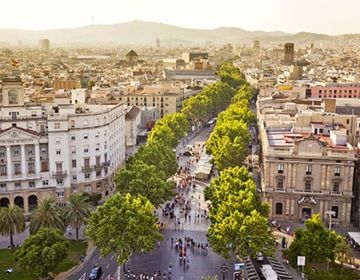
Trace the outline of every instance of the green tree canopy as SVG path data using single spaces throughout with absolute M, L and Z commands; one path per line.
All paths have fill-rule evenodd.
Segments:
M 267 222 L 267 218 L 263 216 L 254 209 L 248 216 L 237 209 L 237 205 L 231 205 L 232 211 L 226 211 L 230 214 L 220 220 L 216 218 L 217 222 L 211 224 L 207 235 L 210 244 L 214 251 L 220 254 L 225 258 L 229 258 L 232 253 L 241 258 L 249 255 L 253 257 L 258 253 L 262 252 L 267 255 L 273 255 L 273 240 L 270 229 Z
M 30 233 L 32 234 L 38 231 L 42 227 L 53 228 L 61 230 L 65 229 L 64 221 L 59 208 L 52 199 L 43 199 L 34 211 L 30 219 Z
M 115 180 L 116 185 L 117 189 L 120 193 L 129 193 L 133 195 L 141 194 L 149 199 L 151 203 L 157 206 L 169 199 L 173 194 L 173 189 L 174 185 L 173 182 L 167 180 L 165 173 L 159 170 L 156 166 L 152 165 L 148 165 L 140 160 L 134 161 L 131 165 L 123 169 L 116 175 Z
M 15 234 L 22 233 L 25 229 L 25 220 L 23 212 L 19 207 L 15 205 L 15 206 L 4 207 L 0 208 L 0 234 L 4 236 L 9 236 L 10 238 L 10 246 L 14 248 L 13 235 Z
M 84 224 L 86 219 L 90 216 L 91 210 L 91 205 L 89 201 L 88 203 L 88 198 L 80 194 L 72 194 L 69 199 L 68 203 L 65 208 L 64 211 L 64 216 L 66 223 L 70 225 L 75 228 L 76 232 L 76 239 L 80 238 L 79 237 L 79 228 Z
M 190 124 L 184 114 L 180 112 L 170 114 L 166 115 L 162 118 L 157 121 L 154 128 L 158 126 L 162 126 L 169 127 L 173 133 L 175 138 L 176 142 L 179 142 L 186 134 L 189 130 L 190 128 Z
M 296 230 L 295 234 L 295 238 L 289 248 L 287 253 L 289 257 L 290 262 L 295 265 L 296 264 L 297 256 L 305 256 L 308 263 L 325 263 L 328 259 L 334 262 L 334 249 L 339 242 L 341 242 L 341 238 L 333 231 L 327 230 L 322 222 L 321 218 L 319 214 L 314 214 L 311 218 L 307 220 L 305 224 L 307 228 Z
M 40 228 L 37 233 L 29 236 L 24 243 L 16 252 L 16 258 L 19 265 L 25 270 L 33 272 L 38 276 L 44 276 L 55 268 L 67 255 L 69 251 L 70 245 L 69 241 L 66 240 L 62 233 L 58 230 L 46 228 Z
M 234 96 L 232 100 L 232 103 L 235 103 L 241 101 L 246 101 L 248 104 L 252 98 L 253 98 L 254 94 L 253 90 L 250 85 L 246 83 L 242 86 L 241 86 Z
M 128 260 L 133 253 L 138 252 L 147 252 L 153 249 L 157 241 L 161 236 L 156 225 L 157 220 L 154 214 L 154 207 L 144 196 L 132 196 L 129 194 L 123 194 L 117 193 L 111 197 L 90 216 L 86 230 L 87 235 L 101 251 L 102 255 L 106 255 L 110 253 L 115 253 L 118 264 L 122 264 Z
M 176 147 L 177 145 L 177 141 L 175 135 L 171 129 L 170 127 L 164 126 L 157 126 L 155 125 L 151 131 L 148 136 L 147 143 L 150 145 L 157 144 L 166 145 L 172 148 Z
M 246 123 L 241 120 L 229 120 L 222 122 L 218 122 L 206 143 L 206 148 L 208 152 L 212 154 L 214 163 L 218 170 L 222 170 L 228 167 L 232 167 L 242 165 L 244 160 L 247 155 L 247 144 L 250 139 L 250 134 Z
M 232 87 L 236 89 L 238 88 L 245 83 L 245 79 L 244 75 L 240 72 L 239 68 L 238 68 L 234 66 L 232 61 L 226 61 L 220 65 L 217 72 L 220 77 L 222 82 L 226 82 L 227 83 Z
M 232 104 L 224 111 L 218 115 L 218 118 L 217 122 L 221 122 L 220 123 L 233 120 L 243 121 L 248 125 L 254 122 L 255 122 L 256 118 L 255 119 L 255 114 L 250 110 L 246 100 L 242 100 Z
M 172 148 L 168 146 L 161 143 L 157 143 L 149 144 L 149 143 L 141 146 L 136 155 L 129 159 L 128 164 L 132 164 L 134 162 L 138 160 L 142 161 L 148 165 L 152 165 L 157 167 L 157 169 L 163 171 L 167 178 L 171 176 L 176 172 L 178 167 L 176 159 L 176 155 Z

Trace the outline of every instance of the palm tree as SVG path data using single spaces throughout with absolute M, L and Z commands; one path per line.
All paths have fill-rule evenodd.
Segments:
M 41 227 L 54 228 L 64 230 L 65 228 L 60 209 L 51 198 L 42 200 L 34 211 L 30 219 L 30 233 L 32 234 L 38 231 Z
M 10 236 L 10 245 L 12 248 L 15 247 L 13 240 L 13 234 L 15 234 L 20 233 L 24 231 L 26 227 L 25 224 L 25 218 L 22 209 L 16 205 L 14 206 L 4 207 L 0 209 L 0 234 L 6 236 Z
M 333 251 L 333 252 L 335 256 L 335 259 L 339 261 L 341 265 L 341 276 L 343 272 L 343 263 L 351 259 L 352 253 L 350 246 L 346 242 L 343 238 L 340 243 L 339 241 L 334 248 Z
M 91 210 L 91 205 L 88 201 L 87 197 L 84 196 L 79 194 L 74 194 L 70 196 L 68 205 L 65 207 L 64 212 L 64 216 L 66 223 L 70 225 L 76 229 L 76 239 L 78 239 L 79 232 L 79 228 L 84 224 L 86 219 L 90 216 Z

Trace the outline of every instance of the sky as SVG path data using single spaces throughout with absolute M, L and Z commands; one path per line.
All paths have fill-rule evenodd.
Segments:
M 0 28 L 12 28 L 42 30 L 47 29 L 70 28 L 96 24 L 112 24 L 137 20 L 158 22 L 193 28 L 210 29 L 224 26 L 231 27 L 238 27 L 248 30 L 281 31 L 292 33 L 304 31 L 329 34 L 360 33 L 360 19 L 358 15 L 360 8 L 360 0 L 214 0 L 0 0 L 1 13 L 0 18 Z

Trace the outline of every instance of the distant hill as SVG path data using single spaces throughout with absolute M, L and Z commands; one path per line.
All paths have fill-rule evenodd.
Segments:
M 311 42 L 332 40 L 335 36 L 303 32 L 295 34 L 291 34 L 278 31 L 273 32 L 257 31 L 248 31 L 240 28 L 230 27 L 222 27 L 214 29 L 197 29 L 185 28 L 161 23 L 137 21 L 131 21 L 131 22 L 108 25 L 94 25 L 76 28 L 38 31 L 13 29 L 0 29 L 0 41 L 7 41 L 15 44 L 20 39 L 26 44 L 36 44 L 39 39 L 46 38 L 50 39 L 52 45 L 56 45 L 75 44 L 79 43 L 86 44 L 110 44 L 155 45 L 156 38 L 160 38 L 161 42 L 171 43 L 175 44 L 184 43 L 184 45 L 193 44 L 203 44 L 209 42 L 217 44 L 250 42 L 255 39 L 263 40 L 265 42 L 281 42 L 285 41 L 298 42 Z M 358 34 L 348 38 L 359 37 Z

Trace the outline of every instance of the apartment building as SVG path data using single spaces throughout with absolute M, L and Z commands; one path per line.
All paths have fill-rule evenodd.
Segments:
M 119 101 L 131 106 L 159 107 L 159 113 L 161 117 L 167 114 L 173 113 L 179 111 L 182 107 L 183 101 L 199 92 L 199 90 L 187 89 L 179 86 L 175 86 L 163 84 L 162 85 L 146 86 L 140 89 L 130 89 L 120 94 Z
M 64 205 L 70 194 L 78 192 L 99 193 L 103 200 L 114 191 L 112 180 L 114 172 L 125 163 L 125 114 L 124 105 L 55 104 L 43 104 L 25 103 L 21 79 L 17 77 L 3 79 L 0 109 L 0 207 L 15 204 L 24 209 L 25 214 L 29 214 L 37 205 L 39 201 L 45 198 L 54 198 L 59 205 Z
M 333 99 L 340 98 L 359 99 L 360 97 L 360 83 L 331 83 L 327 84 L 324 84 L 312 86 L 306 89 L 306 97 L 309 98 L 335 98 Z

